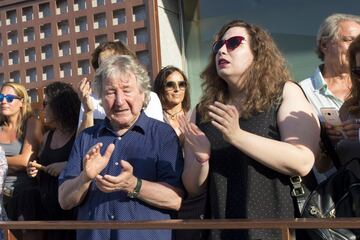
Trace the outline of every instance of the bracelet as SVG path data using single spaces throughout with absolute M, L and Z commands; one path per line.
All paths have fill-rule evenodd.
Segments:
M 201 165 L 203 165 L 207 162 L 210 160 L 208 159 L 204 161 L 199 161 L 198 158 L 195 157 L 197 163 Z
M 142 184 L 142 180 L 139 178 L 137 178 L 137 182 L 135 188 L 134 187 L 133 191 L 128 192 L 127 196 L 130 198 L 132 198 L 132 199 L 137 197 L 138 196 L 141 189 Z

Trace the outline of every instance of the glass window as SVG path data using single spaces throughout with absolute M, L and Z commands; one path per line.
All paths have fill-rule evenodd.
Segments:
M 120 31 L 122 32 L 118 32 L 114 33 L 114 38 L 115 40 L 123 42 L 124 44 L 128 44 L 127 32 L 125 31 Z
M 209 0 L 187 1 L 183 1 L 184 17 L 184 30 L 185 52 L 187 61 L 188 75 L 191 82 L 192 99 L 192 103 L 196 104 L 201 94 L 201 81 L 199 75 L 208 62 L 212 40 L 215 34 L 223 25 L 232 20 L 238 19 L 242 19 L 248 22 L 259 25 L 267 29 L 284 55 L 296 81 L 300 81 L 312 75 L 320 61 L 315 53 L 316 40 L 316 36 L 319 26 L 326 17 L 337 12 L 343 13 L 360 14 L 360 3 L 356 0 L 345 0 L 341 1 L 329 0 L 319 0 L 315 2 L 311 0 L 303 0 L 300 5 L 292 1 L 269 0 L 237 1 L 231 1 L 231 4 L 226 4 L 222 1 L 214 0 Z
M 105 28 L 106 28 L 106 14 L 104 13 L 99 13 L 94 15 L 94 29 Z
M 126 22 L 126 18 L 125 9 L 121 9 L 113 11 L 113 25 L 118 25 L 127 23 Z
M 54 69 L 52 65 L 48 65 L 50 66 L 44 66 L 43 69 L 43 81 L 50 80 L 52 80 L 54 77 Z
M 8 33 L 8 40 L 7 44 L 10 45 L 19 43 L 18 42 L 18 34 L 16 30 L 14 30 L 9 32 Z
M 12 71 L 14 72 L 10 72 L 10 82 L 20 83 L 20 72 L 18 71 Z
M 27 27 L 29 28 L 25 28 L 24 31 L 24 42 L 28 42 L 36 40 L 35 39 L 35 32 L 34 27 Z
M 25 49 L 25 62 L 29 62 L 37 60 L 36 59 L 36 51 L 34 47 L 30 48 Z
M 82 17 L 76 18 L 75 23 L 75 31 L 78 32 L 84 32 L 88 30 L 87 20 L 86 16 L 84 16 Z
M 36 82 L 37 80 L 36 68 L 30 68 L 32 69 L 27 69 L 26 72 L 26 83 Z
M 69 55 L 71 54 L 71 50 L 70 43 L 69 41 L 63 41 L 65 42 L 60 42 L 59 45 L 59 51 L 58 53 L 60 57 Z
M 9 65 L 18 64 L 19 64 L 19 52 L 16 50 L 9 52 L 9 56 L 8 63 Z
M 68 20 L 64 20 L 57 23 L 58 30 L 57 31 L 58 36 L 65 35 L 69 34 L 69 24 Z
M 85 75 L 90 73 L 90 65 L 89 60 L 80 60 L 82 61 L 78 61 L 78 75 Z
M 86 9 L 86 0 L 75 0 L 74 3 L 74 11 L 77 11 Z
M 7 12 L 6 13 L 6 24 L 8 25 L 12 24 L 16 24 L 17 22 L 16 14 L 16 10 L 12 10 Z
M 60 77 L 63 78 L 67 77 L 71 77 L 72 73 L 71 63 L 69 62 L 65 63 L 60 64 Z
M 68 5 L 67 0 L 57 0 L 56 3 L 56 14 L 63 14 L 68 12 Z
M 146 44 L 148 41 L 148 34 L 145 28 L 141 28 L 143 29 L 136 29 L 134 32 L 134 44 Z
M 22 21 L 24 22 L 29 21 L 33 19 L 33 8 L 31 7 L 26 7 L 22 9 Z
M 51 15 L 50 10 L 50 4 L 48 3 L 43 3 L 45 4 L 40 4 L 39 7 L 39 18 L 43 18 L 47 17 Z
M 42 39 L 51 37 L 51 23 L 47 23 L 41 26 L 40 27 L 40 38 Z
M 133 21 L 141 21 L 146 19 L 146 9 L 144 5 L 140 6 L 138 6 L 133 8 Z

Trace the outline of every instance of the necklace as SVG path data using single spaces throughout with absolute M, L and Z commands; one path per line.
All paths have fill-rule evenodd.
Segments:
M 167 111 L 168 110 L 163 109 L 163 112 L 167 114 L 170 118 L 172 120 L 174 120 L 179 113 L 183 112 L 183 109 L 181 109 L 181 110 L 177 112 L 172 114 Z

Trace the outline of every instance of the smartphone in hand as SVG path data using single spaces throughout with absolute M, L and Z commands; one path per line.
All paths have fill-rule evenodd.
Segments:
M 341 127 L 342 123 L 341 119 L 340 119 L 338 110 L 335 108 L 328 107 L 319 108 L 322 115 L 325 120 L 325 122 L 333 126 L 334 126 L 335 129 L 341 132 L 344 138 L 347 138 L 346 134 L 343 131 Z
M 342 123 L 340 119 L 338 110 L 334 108 L 324 107 L 322 108 L 320 108 L 321 113 L 325 120 L 325 122 L 330 124 L 336 127 L 340 126 Z

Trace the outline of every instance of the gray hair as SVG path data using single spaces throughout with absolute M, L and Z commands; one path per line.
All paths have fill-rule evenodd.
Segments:
M 337 40 L 339 36 L 339 24 L 344 21 L 350 21 L 358 23 L 360 26 L 360 16 L 348 14 L 335 13 L 327 17 L 321 25 L 318 32 L 316 40 L 317 41 L 317 45 L 316 52 L 319 58 L 323 61 L 324 59 L 324 55 L 321 49 L 321 46 L 323 42 L 327 42 L 335 40 Z
M 144 93 L 145 96 L 143 105 L 144 109 L 148 104 L 150 97 L 150 90 L 151 86 L 150 83 L 150 79 L 148 73 L 142 65 L 134 58 L 130 56 L 126 55 L 121 55 L 119 56 L 114 56 L 107 58 L 103 61 L 98 69 L 97 69 L 95 74 L 94 89 L 95 94 L 100 97 L 102 96 L 102 86 L 103 80 L 114 76 L 119 73 L 134 73 L 140 92 Z

